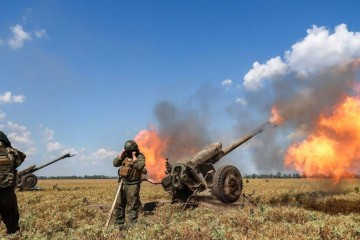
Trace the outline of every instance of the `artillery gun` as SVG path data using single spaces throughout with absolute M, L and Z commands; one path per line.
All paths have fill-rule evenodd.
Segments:
M 33 174 L 35 172 L 62 159 L 74 156 L 75 155 L 70 155 L 69 153 L 49 162 L 38 167 L 35 166 L 37 165 L 33 165 L 18 172 L 17 175 L 17 187 L 21 189 L 24 188 L 30 189 L 35 187 L 37 183 L 37 176 Z
M 276 126 L 269 122 L 265 122 L 253 131 L 240 138 L 222 150 L 222 144 L 218 142 L 209 145 L 194 155 L 185 160 L 182 160 L 172 164 L 166 161 L 166 172 L 167 176 L 161 182 L 163 188 L 172 195 L 172 202 L 184 202 L 186 206 L 194 198 L 211 198 L 215 197 L 220 201 L 227 204 L 233 203 L 237 201 L 241 195 L 243 186 L 241 173 L 235 166 L 227 165 L 221 167 L 215 171 L 214 164 L 220 161 L 224 156 L 228 154 L 236 148 L 245 143 L 258 134 L 262 132 L 269 126 Z

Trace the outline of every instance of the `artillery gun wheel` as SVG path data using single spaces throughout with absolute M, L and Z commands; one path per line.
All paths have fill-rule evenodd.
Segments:
M 36 186 L 37 182 L 37 177 L 33 174 L 29 173 L 29 174 L 24 175 L 24 177 L 23 177 L 21 182 L 21 186 L 27 188 L 32 188 Z
M 213 181 L 213 185 L 212 192 L 215 197 L 219 200 L 224 203 L 232 203 L 236 202 L 239 198 L 241 194 L 243 186 L 242 179 L 240 172 L 236 167 L 229 165 L 225 165 L 218 169 L 215 173 Z

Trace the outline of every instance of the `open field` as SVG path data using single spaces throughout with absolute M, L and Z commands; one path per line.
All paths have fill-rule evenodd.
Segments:
M 220 209 L 198 208 L 181 212 L 181 206 L 173 205 L 165 205 L 158 208 L 156 212 L 150 215 L 140 215 L 139 222 L 127 230 L 120 232 L 112 226 L 107 229 L 102 228 L 106 221 L 107 213 L 95 208 L 90 208 L 86 206 L 96 204 L 111 205 L 117 186 L 116 180 L 40 180 L 38 184 L 44 191 L 31 191 L 17 192 L 21 218 L 20 226 L 22 230 L 21 234 L 15 235 L 11 239 L 360 239 L 360 179 L 352 179 L 344 180 L 336 187 L 332 186 L 331 180 L 319 179 L 244 179 L 244 192 L 247 197 L 242 197 L 237 207 Z M 141 191 L 141 202 L 170 198 L 159 185 L 151 185 L 147 183 L 143 183 Z M 5 231 L 3 223 L 0 227 L 0 235 L 4 236 Z

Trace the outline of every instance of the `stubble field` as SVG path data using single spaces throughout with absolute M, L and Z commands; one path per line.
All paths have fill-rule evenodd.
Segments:
M 40 180 L 38 185 L 42 187 L 43 191 L 27 191 L 17 192 L 21 218 L 20 222 L 21 234 L 12 235 L 11 239 L 360 239 L 360 179 L 352 179 L 342 180 L 335 188 L 330 180 L 324 179 L 244 179 L 244 194 L 236 206 L 232 207 L 211 209 L 204 207 L 183 211 L 180 205 L 166 205 L 158 207 L 156 211 L 151 214 L 140 214 L 139 223 L 123 231 L 118 231 L 112 224 L 107 230 L 103 227 L 106 221 L 107 213 L 92 205 L 111 205 L 117 188 L 117 180 L 111 180 Z M 152 185 L 146 182 L 141 187 L 141 202 L 170 198 L 159 185 Z M 4 224 L 0 224 L 0 235 L 5 236 Z

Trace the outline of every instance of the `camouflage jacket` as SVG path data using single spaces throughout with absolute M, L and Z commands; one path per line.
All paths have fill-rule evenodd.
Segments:
M 26 156 L 24 153 L 18 150 L 11 147 L 5 147 L 1 141 L 0 142 L 0 188 L 15 187 L 16 185 L 16 181 L 17 173 L 16 168 L 21 165 L 24 160 L 25 160 Z
M 135 162 L 134 162 L 132 167 L 136 170 L 136 171 L 141 173 L 144 168 L 145 164 L 145 157 L 142 153 L 138 153 L 137 156 L 138 160 Z M 128 157 L 124 154 L 123 156 L 114 158 L 113 162 L 113 166 L 116 167 L 121 167 L 125 161 L 126 160 L 131 160 L 133 159 Z M 140 173 L 140 177 L 136 177 L 124 179 L 125 182 L 137 182 L 141 181 L 141 175 Z

